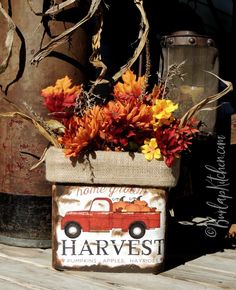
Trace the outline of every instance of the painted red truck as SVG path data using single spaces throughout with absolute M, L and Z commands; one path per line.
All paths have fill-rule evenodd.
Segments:
M 155 210 L 148 212 L 131 212 L 113 211 L 113 205 L 112 201 L 108 198 L 95 198 L 92 202 L 89 210 L 85 211 L 73 211 L 67 212 L 65 216 L 61 219 L 61 227 L 69 238 L 77 238 L 81 233 L 81 231 L 86 232 L 92 232 L 109 231 L 113 229 L 120 229 L 125 232 L 129 231 L 130 236 L 136 239 L 140 239 L 144 236 L 147 229 L 152 229 L 160 227 L 160 212 Z

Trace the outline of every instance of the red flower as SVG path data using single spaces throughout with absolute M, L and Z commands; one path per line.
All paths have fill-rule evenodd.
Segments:
M 74 106 L 75 105 L 75 101 L 78 95 L 81 91 L 81 87 L 80 85 L 76 86 L 72 86 L 72 83 L 68 76 L 67 76 L 62 79 L 57 80 L 55 86 L 50 86 L 42 90 L 41 94 L 44 98 L 44 104 L 51 113 L 58 113 L 65 112 L 66 109 Z M 56 116 L 61 116 L 57 114 L 56 114 Z
M 159 127 L 156 132 L 156 136 L 157 142 L 162 154 L 165 158 L 165 163 L 166 161 L 167 166 L 171 167 L 175 158 L 179 158 L 180 157 L 180 153 L 188 148 L 191 143 L 191 139 L 192 139 L 194 134 L 198 132 L 198 130 L 192 127 L 192 123 L 188 123 L 187 125 L 183 127 L 179 127 L 179 120 L 174 120 L 173 123 L 169 124 L 168 126 L 164 125 Z

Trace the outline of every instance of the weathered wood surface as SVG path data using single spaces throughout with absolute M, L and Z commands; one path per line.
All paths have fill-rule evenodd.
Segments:
M 56 271 L 51 266 L 51 249 L 44 250 L 40 249 L 22 248 L 3 245 L 0 245 L 0 289 L 7 290 L 21 290 L 25 289 L 36 290 L 78 290 L 82 289 L 95 290 L 106 290 L 110 289 L 129 290 L 154 290 L 158 289 L 163 290 L 185 290 L 189 289 L 200 290 L 227 289 L 236 290 L 236 250 L 228 249 L 223 251 L 205 255 L 174 268 L 156 275 L 152 274 L 106 273 L 70 271 Z

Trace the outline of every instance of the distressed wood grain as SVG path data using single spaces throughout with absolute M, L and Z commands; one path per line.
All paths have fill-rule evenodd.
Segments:
M 234 276 L 236 279 L 236 266 L 235 253 L 234 255 L 234 259 L 231 259 L 214 255 L 209 255 L 203 256 L 190 262 L 185 265 L 189 266 L 187 265 L 194 267 L 199 267 L 202 269 L 213 271 L 227 275 Z
M 227 250 L 213 254 L 209 254 L 188 262 L 187 263 L 157 275 L 150 274 L 120 273 L 112 273 L 72 271 L 56 271 L 51 266 L 51 249 L 44 250 L 40 249 L 22 248 L 3 245 L 0 244 L 0 289 L 9 290 L 68 290 L 66 289 L 75 290 L 81 289 L 96 290 L 119 290 L 154 290 L 158 289 L 165 290 L 187 290 L 191 289 L 198 290 L 212 290 L 227 289 L 236 290 L 236 250 Z
M 206 285 L 212 287 L 218 287 L 222 289 L 230 289 L 235 290 L 236 288 L 236 276 L 234 275 L 226 275 L 226 273 L 219 272 L 214 269 L 205 267 L 196 267 L 190 264 L 182 266 L 180 266 L 170 271 L 161 274 L 163 275 L 163 276 L 176 278 L 177 279 L 185 281 L 190 281 L 195 283 L 198 285 Z

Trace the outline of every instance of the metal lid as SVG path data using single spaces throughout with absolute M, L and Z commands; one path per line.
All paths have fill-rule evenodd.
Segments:
M 183 45 L 187 46 L 216 47 L 214 40 L 208 36 L 198 34 L 192 31 L 177 31 L 169 35 L 163 36 L 161 39 L 161 46 L 164 47 L 182 46 Z

